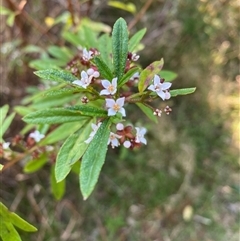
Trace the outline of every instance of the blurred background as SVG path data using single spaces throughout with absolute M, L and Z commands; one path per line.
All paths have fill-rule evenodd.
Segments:
M 16 164 L 1 175 L 1 184 L 0 201 L 39 229 L 37 233 L 30 234 L 20 233 L 24 240 L 47 241 L 63 240 L 76 241 L 82 240 L 153 241 L 239 241 L 240 190 L 239 161 L 239 85 L 240 81 L 239 68 L 239 1 L 235 0 L 132 0 L 128 10 L 111 6 L 110 1 L 50 0 L 4 0 L 1 4 L 12 11 L 12 15 L 1 15 L 1 64 L 0 68 L 1 78 L 1 106 L 7 103 L 13 106 L 19 103 L 26 94 L 27 87 L 39 85 L 37 77 L 33 73 L 34 69 L 29 67 L 29 61 L 38 58 L 39 54 L 27 54 L 23 49 L 30 45 L 35 45 L 45 49 L 51 44 L 61 46 L 65 44 L 61 36 L 62 24 L 51 25 L 53 21 L 66 12 L 79 19 L 87 17 L 94 21 L 101 22 L 110 26 L 121 16 L 125 19 L 133 34 L 140 29 L 146 27 L 147 32 L 142 42 L 146 48 L 139 52 L 141 65 L 145 67 L 152 62 L 163 57 L 165 62 L 164 69 L 171 70 L 179 74 L 171 89 L 197 86 L 195 94 L 169 99 L 168 104 L 173 110 L 169 116 L 162 116 L 157 124 L 150 123 L 139 111 L 132 116 L 141 123 L 148 123 L 148 145 L 136 151 L 128 152 L 121 150 L 114 151 L 110 150 L 96 189 L 87 201 L 83 201 L 79 191 L 78 176 L 70 175 L 67 179 L 67 192 L 61 201 L 56 201 L 51 194 L 48 178 L 49 174 L 49 166 L 34 174 L 23 174 L 21 165 Z M 11 126 L 8 137 L 15 136 L 23 126 L 19 116 Z M 131 1 L 120 1 L 127 4 Z

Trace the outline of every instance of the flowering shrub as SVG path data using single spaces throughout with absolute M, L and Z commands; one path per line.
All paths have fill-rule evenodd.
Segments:
M 106 33 L 98 38 L 99 42 L 94 38 L 94 34 L 87 32 L 91 37 L 89 41 L 93 46 L 81 47 L 79 53 L 67 63 L 65 71 L 58 67 L 36 71 L 35 74 L 44 80 L 49 80 L 53 81 L 52 87 L 25 100 L 33 102 L 30 108 L 22 107 L 15 107 L 16 111 L 24 116 L 23 120 L 28 123 L 21 134 L 26 134 L 35 127 L 35 131 L 28 134 L 27 140 L 17 136 L 10 144 L 2 140 L 2 150 L 6 159 L 11 159 L 14 155 L 10 147 L 19 144 L 25 147 L 25 154 L 33 158 L 24 167 L 24 172 L 33 172 L 42 167 L 49 159 L 52 163 L 51 178 L 53 193 L 57 199 L 61 198 L 64 192 L 66 177 L 72 169 L 78 169 L 81 191 L 85 201 L 92 192 L 96 184 L 107 153 L 108 148 L 116 148 L 120 146 L 124 148 L 133 149 L 147 144 L 146 131 L 145 126 L 136 126 L 132 124 L 128 117 L 132 105 L 136 105 L 152 120 L 156 122 L 163 112 L 170 114 L 171 108 L 167 105 L 163 110 L 152 107 L 152 101 L 165 101 L 175 96 L 193 93 L 195 88 L 171 90 L 172 84 L 162 70 L 163 64 L 163 59 L 154 62 L 142 70 L 136 62 L 139 58 L 138 54 L 134 52 L 145 33 L 145 29 L 139 31 L 129 39 L 126 22 L 120 17 L 114 25 L 111 38 Z M 58 142 L 65 139 L 59 151 Z

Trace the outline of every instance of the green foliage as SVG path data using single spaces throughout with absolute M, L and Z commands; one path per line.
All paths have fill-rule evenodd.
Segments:
M 52 69 L 49 69 L 45 70 L 35 71 L 34 74 L 43 79 L 55 81 L 60 82 L 65 82 L 70 83 L 77 79 L 76 78 L 76 77 L 71 74 L 67 71 L 63 70 Z
M 87 122 L 80 130 L 73 134 L 68 137 L 60 149 L 58 153 L 56 163 L 55 170 L 55 174 L 57 182 L 59 182 L 63 180 L 68 174 L 71 170 L 72 166 L 80 159 L 86 150 L 88 146 L 88 145 L 85 141 L 88 137 L 91 131 L 91 123 L 93 122 Z
M 12 122 L 14 118 L 15 114 L 14 112 L 12 113 L 8 116 L 7 115 L 9 108 L 9 106 L 8 105 L 4 105 L 4 106 L 0 108 L 0 142 L 3 142 L 3 136 L 8 129 Z
M 24 167 L 23 171 L 26 173 L 32 173 L 38 171 L 40 169 L 47 163 L 48 159 L 47 160 L 47 156 L 45 153 L 43 154 L 37 158 L 28 162 L 27 163 Z
M 180 89 L 172 90 L 170 91 L 171 97 L 174 97 L 178 95 L 185 95 L 190 94 L 195 92 L 196 88 L 183 88 L 185 89 Z
M 143 29 L 142 29 L 137 32 L 130 38 L 129 42 L 128 46 L 129 44 L 128 48 L 130 52 L 133 52 L 139 44 L 145 34 L 147 29 L 145 28 Z
M 84 155 L 83 155 L 80 172 L 80 186 L 82 194 L 84 198 L 84 200 L 86 200 L 92 192 L 98 180 L 99 175 L 102 167 L 104 163 L 107 150 L 107 146 L 110 132 L 109 128 L 111 123 L 111 119 L 106 119 L 99 128 L 96 134 L 93 139 L 90 143 Z
M 136 13 L 136 6 L 132 3 L 125 3 L 118 1 L 108 1 L 108 5 L 113 7 L 121 9 L 129 12 L 133 14 Z
M 112 38 L 112 45 L 113 63 L 115 76 L 119 79 L 122 77 L 125 69 L 127 57 L 128 49 L 128 32 L 126 22 L 121 18 L 116 21 L 116 22 L 113 27 Z
M 112 80 L 113 79 L 113 75 L 111 70 L 109 68 L 107 64 L 108 63 L 106 63 L 99 57 L 95 57 L 94 60 L 95 63 L 98 68 L 99 71 L 101 75 L 105 78 L 109 80 Z
M 21 229 L 26 232 L 35 232 L 38 230 L 37 229 L 19 216 L 15 213 L 9 211 L 7 207 L 1 202 L 0 203 L 0 218 L 1 222 L 0 229 L 0 237 L 1 237 L 3 241 L 20 241 L 22 240 L 19 235 L 17 231 L 14 226 L 19 227 L 17 228 Z
M 148 66 L 141 72 L 138 85 L 139 92 L 143 92 L 150 84 L 154 76 L 154 75 L 158 74 L 161 70 L 164 62 L 162 58 L 160 61 L 156 61 L 151 64 Z

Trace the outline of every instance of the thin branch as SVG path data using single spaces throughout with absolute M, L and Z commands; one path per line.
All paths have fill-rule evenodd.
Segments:
M 129 23 L 128 30 L 131 30 L 143 16 L 152 3 L 154 1 L 152 0 L 148 0 L 139 12 L 131 22 Z

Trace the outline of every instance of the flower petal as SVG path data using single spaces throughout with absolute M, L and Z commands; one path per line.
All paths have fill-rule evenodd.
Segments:
M 166 90 L 170 88 L 172 84 L 173 83 L 166 82 L 162 84 L 161 85 L 162 90 Z
M 108 88 L 111 83 L 109 83 L 111 82 L 105 79 L 103 80 L 102 81 L 102 85 L 106 90 Z
M 118 77 L 112 79 L 112 84 L 116 89 L 117 87 L 117 78 Z
M 108 110 L 108 116 L 112 116 L 116 115 L 116 111 L 115 111 L 111 108 L 109 109 Z
M 165 93 L 161 90 L 156 92 L 161 99 L 164 100 L 165 100 Z
M 110 93 L 108 90 L 104 89 L 105 90 L 101 90 L 100 95 L 109 95 Z
M 118 112 L 122 114 L 123 117 L 127 116 L 126 115 L 125 109 L 122 107 Z
M 115 104 L 115 101 L 112 99 L 106 99 L 106 107 L 110 108 L 114 106 L 113 105 Z
M 118 99 L 117 98 L 116 103 L 121 107 L 123 107 L 125 99 L 125 97 L 123 97 Z
M 151 85 L 147 88 L 150 90 L 155 92 L 156 91 L 154 85 Z
M 157 75 L 155 75 L 154 78 L 153 83 L 154 81 L 154 85 L 160 85 L 160 77 Z

